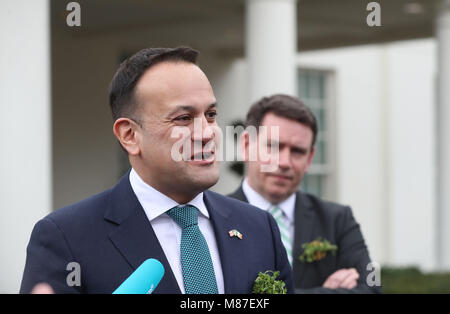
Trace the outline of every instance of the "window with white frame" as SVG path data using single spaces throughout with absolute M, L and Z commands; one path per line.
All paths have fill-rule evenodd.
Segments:
M 298 88 L 297 90 L 298 96 L 311 110 L 315 116 L 318 124 L 318 132 L 315 145 L 315 154 L 309 171 L 303 178 L 300 188 L 302 191 L 310 193 L 322 198 L 333 199 L 335 195 L 335 187 L 333 183 L 333 142 L 331 135 L 336 133 L 332 131 L 333 127 L 331 118 L 330 93 L 331 95 L 330 86 L 331 74 L 327 71 L 300 68 L 298 71 Z

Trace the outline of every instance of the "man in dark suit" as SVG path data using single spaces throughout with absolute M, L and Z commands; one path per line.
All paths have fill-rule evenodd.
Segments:
M 284 281 L 289 292 L 293 292 L 292 271 L 282 244 L 277 224 L 271 215 L 245 203 L 206 190 L 217 182 L 219 176 L 218 163 L 215 157 L 216 102 L 211 86 L 206 76 L 196 64 L 197 52 L 191 48 L 159 49 L 143 49 L 121 64 L 110 85 L 110 103 L 114 121 L 113 132 L 128 155 L 132 168 L 113 188 L 77 203 L 55 211 L 35 224 L 27 250 L 27 257 L 20 293 L 28 293 L 39 283 L 46 283 L 57 293 L 112 293 L 141 263 L 150 258 L 158 259 L 164 266 L 165 275 L 153 293 L 250 293 L 258 273 L 270 270 L 280 270 L 279 279 Z M 80 266 L 74 275 L 72 265 Z
M 312 195 L 299 191 L 301 180 L 310 167 L 314 152 L 314 146 L 317 133 L 317 123 L 313 114 L 299 99 L 285 95 L 275 95 L 271 97 L 266 97 L 255 103 L 249 110 L 246 121 L 246 128 L 241 137 L 241 146 L 244 158 L 247 163 L 247 174 L 240 187 L 230 196 L 261 208 L 273 214 L 279 226 L 281 237 L 294 271 L 294 282 L 297 293 L 364 293 L 381 292 L 381 287 L 369 287 L 366 280 L 372 269 L 368 250 L 359 226 L 354 218 L 350 207 L 340 205 L 322 200 Z M 274 138 L 270 129 L 274 127 L 278 129 L 278 137 L 275 141 L 278 147 L 277 158 L 261 160 L 260 155 L 256 154 L 257 158 L 250 160 L 252 150 L 260 152 L 262 148 L 260 140 L 261 134 L 257 134 L 257 138 L 253 138 L 247 130 L 252 127 L 257 128 L 262 126 L 268 128 L 267 145 L 270 152 Z M 310 260 L 298 258 L 304 253 L 304 244 L 325 246 L 325 240 L 337 247 L 337 252 L 321 251 L 310 256 Z M 262 166 L 266 166 L 276 161 L 275 167 L 270 171 L 264 171 Z M 319 242 L 311 243 L 319 238 Z

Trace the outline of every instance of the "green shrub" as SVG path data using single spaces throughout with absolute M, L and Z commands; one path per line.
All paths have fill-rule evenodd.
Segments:
M 450 273 L 423 273 L 416 267 L 395 268 L 389 267 L 384 267 L 381 271 L 381 280 L 383 293 L 387 294 L 404 293 L 414 293 L 418 294 L 439 293 L 439 294 L 446 293 L 450 293 Z

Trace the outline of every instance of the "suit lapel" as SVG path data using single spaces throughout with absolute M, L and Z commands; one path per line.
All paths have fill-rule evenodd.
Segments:
M 228 232 L 233 229 L 237 228 L 231 217 L 231 210 L 223 205 L 221 201 L 211 192 L 205 190 L 204 195 L 204 201 L 210 215 L 213 227 L 221 261 L 222 270 L 224 278 L 224 287 L 225 293 L 249 293 L 246 291 L 242 290 L 248 280 L 248 273 L 242 264 L 242 260 L 240 258 L 245 252 L 245 243 L 234 237 L 230 237 Z
M 312 206 L 311 202 L 300 192 L 297 192 L 295 207 L 295 211 L 294 246 L 294 268 L 300 268 L 293 272 L 299 275 L 295 277 L 301 279 L 303 278 L 303 274 L 307 266 L 299 260 L 299 256 L 303 253 L 302 244 L 310 241 L 313 229 L 314 222 L 314 218 Z
M 313 211 L 311 202 L 308 200 L 302 192 L 297 192 L 295 205 L 294 224 L 294 234 L 294 260 L 304 251 L 301 247 L 304 242 L 309 242 L 312 234 L 313 229 L 314 219 Z M 229 196 L 248 203 L 248 200 L 243 191 L 241 183 L 239 188 L 233 193 L 229 195 Z
M 303 280 L 305 271 L 309 265 L 308 263 L 303 263 L 299 260 L 299 256 L 303 253 L 302 244 L 312 241 L 312 234 L 315 221 L 312 203 L 310 201 L 303 193 L 299 191 L 296 196 L 294 223 L 294 241 L 293 245 L 294 249 L 293 255 L 294 265 L 294 274 L 296 283 Z M 242 185 L 233 193 L 230 196 L 242 201 L 249 202 L 243 191 Z
M 165 269 L 165 273 L 161 281 L 155 290 L 155 293 L 181 293 L 171 268 L 147 217 L 142 207 L 136 197 L 131 187 L 129 180 L 129 171 L 111 191 L 109 205 L 109 209 L 105 215 L 105 219 L 118 225 L 116 229 L 108 236 L 113 244 L 134 270 L 135 270 L 146 260 L 150 258 L 156 259 L 162 263 Z
M 242 182 L 241 184 L 237 190 L 233 193 L 228 196 L 234 198 L 235 198 L 241 201 L 247 202 L 248 204 L 248 200 L 244 192 L 243 193 Z

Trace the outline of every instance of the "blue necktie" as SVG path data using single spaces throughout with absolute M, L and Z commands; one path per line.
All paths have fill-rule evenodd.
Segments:
M 187 294 L 217 294 L 218 290 L 212 261 L 207 243 L 198 226 L 198 209 L 191 205 L 186 205 L 172 208 L 167 213 L 182 229 L 180 250 L 182 270 L 185 289 Z

